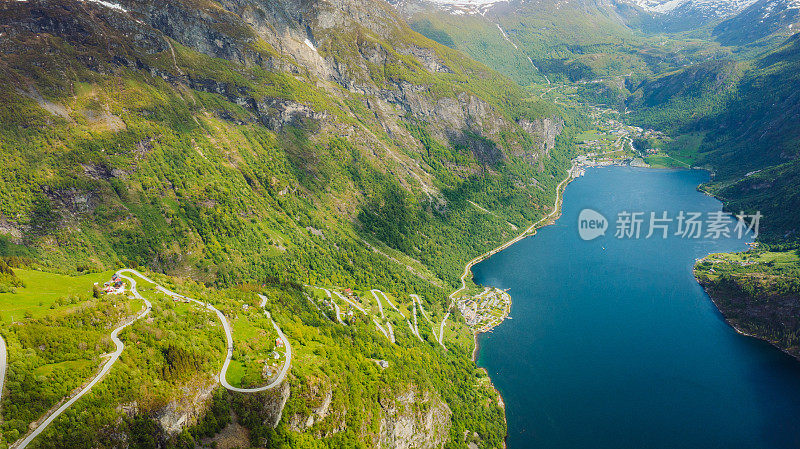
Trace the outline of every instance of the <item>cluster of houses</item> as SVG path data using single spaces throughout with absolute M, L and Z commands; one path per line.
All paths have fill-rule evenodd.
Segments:
M 459 310 L 465 321 L 468 326 L 474 326 L 478 321 L 477 304 L 473 299 L 469 298 L 458 301 L 457 305 Z
M 116 272 L 112 277 L 110 281 L 105 282 L 102 291 L 108 294 L 123 294 L 125 289 L 123 281 Z
M 467 325 L 474 328 L 481 333 L 489 330 L 504 320 L 510 311 L 511 299 L 507 292 L 499 289 L 487 289 L 475 296 L 462 299 L 457 302 L 457 306 Z

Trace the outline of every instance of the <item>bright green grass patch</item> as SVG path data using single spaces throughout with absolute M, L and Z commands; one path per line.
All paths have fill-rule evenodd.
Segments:
M 82 359 L 78 360 L 69 360 L 57 363 L 49 364 L 38 367 L 34 370 L 34 376 L 42 376 L 49 377 L 58 368 L 69 371 L 80 371 L 89 367 L 93 364 L 93 360 L 89 359 Z
M 234 342 L 240 341 L 248 344 L 252 344 L 253 339 L 265 339 L 275 332 L 270 332 L 270 329 L 265 326 L 268 320 L 266 317 L 257 316 L 253 316 L 250 314 L 240 314 L 233 324 L 233 334 Z
M 766 251 L 762 252 L 751 252 L 729 253 L 724 253 L 714 254 L 708 257 L 735 262 L 742 262 L 746 261 L 756 263 L 770 263 L 774 265 L 790 265 L 800 263 L 800 257 L 797 252 L 789 251 Z
M 284 363 L 283 350 L 278 350 L 275 342 L 278 337 L 272 326 L 271 321 L 259 308 L 251 307 L 249 311 L 238 310 L 236 320 L 232 322 L 234 346 L 234 352 L 230 367 L 237 367 L 226 376 L 233 386 L 254 386 L 259 385 L 264 381 L 262 372 L 265 362 L 273 362 L 272 352 L 277 350 L 281 355 L 278 363 Z
M 590 141 L 606 139 L 610 139 L 611 136 L 602 131 L 596 130 L 589 130 L 576 135 L 575 140 L 578 141 Z
M 109 271 L 78 276 L 70 276 L 32 270 L 20 269 L 14 269 L 15 274 L 24 282 L 25 286 L 17 289 L 17 293 L 0 293 L 0 320 L 7 322 L 21 319 L 28 313 L 30 318 L 35 318 L 53 314 L 53 305 L 56 309 L 70 306 L 70 301 L 64 301 L 60 306 L 58 301 L 66 298 L 89 294 L 92 292 L 92 286 L 95 282 L 102 283 L 109 280 L 114 271 Z
M 643 160 L 653 168 L 688 168 L 688 165 L 678 160 L 672 158 L 666 155 L 660 154 L 653 155 L 647 156 Z
M 705 138 L 705 133 L 695 132 L 697 133 L 691 133 L 679 135 L 670 142 L 666 143 L 665 148 L 666 152 L 677 159 L 692 164 L 699 158 L 699 152 L 701 145 Z
M 245 375 L 247 370 L 243 363 L 236 360 L 231 360 L 226 373 L 226 377 L 228 381 L 232 386 L 237 387 L 241 387 L 243 379 Z

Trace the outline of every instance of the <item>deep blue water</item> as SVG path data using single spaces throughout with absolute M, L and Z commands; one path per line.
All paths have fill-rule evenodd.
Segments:
M 586 175 L 567 185 L 561 218 L 554 224 L 472 268 L 477 283 L 510 289 L 512 300 L 511 319 L 479 338 L 479 365 L 485 367 L 505 400 L 509 430 L 508 448 L 800 448 L 800 363 L 767 344 L 738 334 L 728 326 L 691 273 L 694 261 L 712 252 L 745 250 L 743 239 L 644 239 L 649 212 L 667 210 L 673 218 L 679 210 L 705 212 L 721 210 L 721 203 L 696 191 L 696 186 L 709 176 L 704 172 L 607 167 L 588 170 Z M 579 239 L 577 217 L 584 207 L 599 211 L 612 222 L 606 235 L 590 242 Z M 641 239 L 615 239 L 614 226 L 619 211 L 647 211 Z

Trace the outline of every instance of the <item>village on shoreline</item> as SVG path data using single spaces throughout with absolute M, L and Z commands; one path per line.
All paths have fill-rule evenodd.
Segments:
M 510 319 L 511 297 L 507 290 L 492 287 L 476 286 L 468 286 L 466 279 L 471 273 L 471 266 L 503 250 L 526 237 L 534 235 L 538 228 L 553 223 L 560 215 L 563 190 L 569 182 L 584 175 L 588 167 L 616 166 L 650 167 L 642 158 L 642 153 L 633 146 L 634 139 L 642 137 L 664 139 L 663 135 L 657 132 L 627 125 L 611 117 L 609 111 L 595 108 L 593 117 L 598 125 L 607 134 L 601 138 L 589 139 L 581 142 L 580 147 L 585 153 L 574 158 L 566 178 L 557 186 L 556 199 L 553 211 L 514 238 L 487 252 L 467 263 L 461 279 L 462 287 L 450 294 L 451 299 L 475 335 L 490 331 L 506 319 Z M 657 150 L 644 150 L 648 154 Z

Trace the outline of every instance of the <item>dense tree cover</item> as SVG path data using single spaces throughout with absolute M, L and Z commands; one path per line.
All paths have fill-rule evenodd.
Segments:
M 744 253 L 728 254 L 713 254 L 696 265 L 694 273 L 731 324 L 746 333 L 767 340 L 795 356 L 800 357 L 800 264 L 800 254 L 797 243 L 776 245 L 761 245 L 757 248 Z
M 4 170 L 0 171 L 0 215 L 12 231 L 0 238 L 0 256 L 22 259 L 24 266 L 74 274 L 134 265 L 175 277 L 153 275 L 171 288 L 215 304 L 234 325 L 236 381 L 248 386 L 264 382 L 261 369 L 275 339 L 271 325 L 258 310 L 245 312 L 242 305 L 254 306 L 256 291 L 270 296 L 269 310 L 298 348 L 290 376 L 292 394 L 286 416 L 307 411 L 302 393 L 318 381 L 334 391 L 332 419 L 319 423 L 321 440 L 291 431 L 284 419 L 277 429 L 266 429 L 250 397 L 211 392 L 225 352 L 224 337 L 214 315 L 141 286 L 139 291 L 153 301 L 153 312 L 121 333 L 126 347 L 110 374 L 36 440 L 37 447 L 110 447 L 125 441 L 136 447 L 186 447 L 226 426 L 231 408 L 250 427 L 254 441 L 297 446 L 356 447 L 377 431 L 382 404 L 410 389 L 445 401 L 453 414 L 449 446 L 465 448 L 464 431 L 477 432 L 482 447 L 499 447 L 506 430 L 496 394 L 471 360 L 466 342 L 443 351 L 426 329 L 422 344 L 404 328 L 396 330 L 404 345 L 390 345 L 368 319 L 355 320 L 349 327 L 331 323 L 303 294 L 301 284 L 382 289 L 396 295 L 422 294 L 430 314 L 441 317 L 465 262 L 510 237 L 548 212 L 573 153 L 571 137 L 582 124 L 571 112 L 535 98 L 508 79 L 401 26 L 387 38 L 362 27 L 330 30 L 333 38 L 319 42 L 318 52 L 349 71 L 350 82 L 393 91 L 410 85 L 423 101 L 444 99 L 475 102 L 488 112 L 463 129 L 447 129 L 439 122 L 406 114 L 393 121 L 376 113 L 375 98 L 338 87 L 320 87 L 308 71 L 286 58 L 287 71 L 267 70 L 250 60 L 277 62 L 275 50 L 225 8 L 211 9 L 214 33 L 222 33 L 246 60 L 215 58 L 156 30 L 134 43 L 101 13 L 86 15 L 81 4 L 68 18 L 47 4 L 39 12 L 66 26 L 34 43 L 15 37 L 17 51 L 2 55 L 10 82 L 0 87 L 0 143 Z M 14 405 L 2 407 L 5 443 L 15 440 L 28 424 L 92 374 L 109 348 L 108 329 L 140 308 L 139 302 L 116 304 L 89 290 L 74 304 L 61 302 L 44 318 L 30 316 L 0 330 L 8 338 L 12 364 L 8 383 Z M 169 406 L 212 393 L 212 407 L 194 427 L 170 437 L 153 425 Z M 520 124 L 541 119 L 566 120 L 565 129 L 549 152 Z M 429 52 L 443 70 L 430 70 L 406 50 Z M 275 102 L 311 111 L 283 121 Z M 378 64 L 360 53 L 374 51 L 385 59 Z M 382 372 L 372 359 L 389 360 L 390 368 Z M 84 28 L 88 36 L 69 33 Z
M 334 323 L 307 298 L 300 285 L 277 282 L 215 290 L 191 281 L 183 281 L 154 274 L 166 287 L 213 304 L 225 313 L 234 328 L 236 350 L 245 347 L 255 358 L 261 354 L 242 337 L 243 304 L 258 302 L 257 291 L 266 295 L 269 312 L 289 337 L 295 354 L 289 379 L 292 391 L 279 426 L 274 430 L 264 423 L 273 411 L 265 409 L 264 394 L 244 395 L 211 389 L 225 353 L 224 336 L 215 315 L 195 305 L 175 301 L 140 283 L 140 291 L 154 303 L 150 318 L 136 322 L 120 335 L 126 346 L 121 358 L 103 381 L 64 414 L 33 445 L 44 448 L 112 447 L 125 433 L 132 447 L 193 447 L 191 443 L 214 435 L 230 422 L 232 415 L 249 428 L 253 444 L 274 447 L 369 447 L 379 428 L 381 409 L 412 389 L 427 401 L 444 400 L 452 413 L 449 447 L 465 448 L 464 431 L 477 432 L 485 447 L 497 447 L 505 434 L 501 408 L 497 404 L 497 393 L 487 385 L 487 378 L 469 359 L 470 348 L 454 345 L 444 352 L 426 332 L 424 344 L 402 327 L 397 328 L 398 345 L 391 345 L 366 319 L 347 326 Z M 59 319 L 48 319 L 2 329 L 9 343 L 11 365 L 8 380 L 9 398 L 3 397 L 4 439 L 10 443 L 23 433 L 24 427 L 71 389 L 96 373 L 99 353 L 110 350 L 110 343 L 98 329 L 108 332 L 111 326 L 101 326 L 92 334 L 58 332 L 62 327 L 91 322 L 109 309 L 130 315 L 138 303 L 127 309 L 113 296 L 103 296 L 103 300 L 85 305 Z M 170 410 L 193 411 L 196 394 L 209 394 L 208 407 L 188 429 L 173 436 L 166 435 L 153 420 Z M 293 415 L 300 415 L 302 423 L 324 390 L 333 392 L 329 417 L 314 425 L 310 433 L 296 433 L 289 428 Z M 74 339 L 95 337 L 93 349 L 74 355 L 68 350 L 82 345 Z M 51 372 L 45 378 L 33 376 L 34 368 L 23 369 L 23 364 L 37 363 Z M 62 360 L 86 360 L 85 368 L 59 367 Z M 382 371 L 374 362 L 377 358 L 389 361 L 390 367 Z M 68 339 L 52 350 L 44 351 L 41 345 L 56 345 L 57 338 Z M 24 415 L 18 404 L 41 407 Z M 21 398 L 19 394 L 40 395 L 42 399 Z M 42 388 L 58 390 L 46 395 Z M 19 351 L 27 351 L 28 357 L 19 357 Z
M 775 243 L 787 238 L 796 239 L 799 216 L 797 145 L 800 133 L 796 116 L 800 104 L 795 88 L 800 60 L 800 39 L 795 35 L 776 48 L 742 61 L 726 59 L 693 65 L 655 78 L 642 84 L 628 102 L 633 111 L 630 117 L 636 123 L 665 131 L 673 135 L 690 135 L 700 137 L 691 150 L 695 165 L 713 168 L 715 178 L 702 189 L 724 200 L 726 209 L 734 213 L 744 211 L 750 214 L 760 211 L 764 216 L 761 223 L 762 239 Z M 677 139 L 670 149 L 676 152 L 685 151 L 686 139 Z
M 13 270 L 4 260 L 0 259 L 0 293 L 10 292 L 16 291 L 16 287 L 21 287 L 25 285 L 15 274 Z
M 625 101 L 625 105 L 632 110 L 630 119 L 641 126 L 675 134 L 691 131 L 699 118 L 720 113 L 727 107 L 744 72 L 746 64 L 729 59 L 707 61 L 665 73 L 643 81 Z
M 2 406 L 3 421 L 0 426 L 2 437 L 0 444 L 12 442 L 26 431 L 28 423 L 37 419 L 54 404 L 93 374 L 100 360 L 100 354 L 113 350 L 113 345 L 108 337 L 107 328 L 116 323 L 129 311 L 127 299 L 119 297 L 109 296 L 100 301 L 90 301 L 88 296 L 79 298 L 65 298 L 60 316 L 47 316 L 43 318 L 20 321 L 4 327 L 2 331 L 8 347 L 8 369 Z

